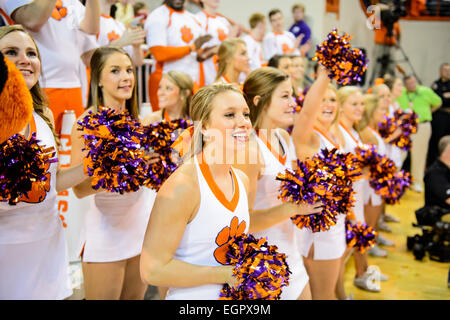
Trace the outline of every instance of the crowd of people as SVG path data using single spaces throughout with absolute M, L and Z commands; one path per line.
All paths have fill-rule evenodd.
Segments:
M 50 191 L 37 201 L 23 201 L 15 206 L 0 202 L 0 299 L 65 299 L 72 296 L 64 234 L 56 204 L 56 193 L 71 187 L 78 198 L 92 196 L 89 209 L 85 216 L 79 249 L 82 265 L 86 299 L 143 299 L 148 285 L 158 286 L 160 299 L 218 299 L 223 284 L 236 285 L 232 266 L 226 264 L 226 248 L 234 235 L 250 232 L 259 237 L 264 237 L 286 254 L 291 274 L 288 288 L 284 288 L 281 299 L 296 300 L 351 299 L 344 289 L 345 261 L 352 254 L 355 262 L 354 285 L 366 291 L 379 291 L 376 281 L 389 281 L 388 277 L 370 263 L 370 256 L 388 256 L 381 246 L 393 246 L 393 242 L 379 233 L 376 245 L 364 254 L 346 246 L 345 214 L 339 215 L 336 224 L 327 231 L 314 232 L 299 228 L 289 219 L 294 216 L 316 214 L 322 210 L 322 204 L 296 204 L 283 202 L 278 198 L 280 183 L 275 178 L 282 170 L 295 168 L 297 161 L 311 158 L 323 149 L 354 153 L 360 144 L 374 144 L 380 154 L 390 157 L 400 170 L 406 157 L 406 153 L 389 143 L 401 133 L 383 139 L 377 127 L 387 113 L 392 115 L 397 109 L 411 109 L 419 115 L 418 132 L 412 136 L 411 170 L 415 183 L 413 190 L 422 193 L 426 163 L 442 172 L 449 169 L 449 64 L 442 64 L 440 79 L 430 88 L 418 85 L 413 75 L 402 78 L 387 75 L 367 93 L 358 86 L 335 86 L 324 66 L 316 65 L 312 77 L 307 73 L 311 66 L 311 30 L 305 21 L 305 8 L 301 3 L 292 6 L 294 25 L 286 31 L 283 13 L 278 9 L 250 15 L 248 29 L 219 14 L 220 0 L 200 0 L 201 11 L 194 14 L 185 9 L 185 0 L 164 0 L 161 6 L 150 12 L 145 4 L 137 2 L 131 12 L 129 0 L 1 0 L 0 6 L 4 26 L 0 28 L 0 52 L 20 69 L 33 99 L 33 120 L 21 132 L 25 137 L 34 132 L 43 144 L 58 148 L 63 113 L 72 109 L 79 121 L 104 105 L 118 112 L 126 111 L 143 125 L 180 119 L 202 124 L 195 127 L 191 141 L 200 141 L 184 158 L 183 164 L 170 176 L 157 193 L 147 188 L 123 194 L 92 188 L 92 178 L 84 174 L 83 159 L 87 156 L 81 133 L 74 124 L 71 137 L 72 149 L 70 168 L 62 168 L 55 163 L 50 166 Z M 371 188 L 366 177 L 355 183 L 355 216 L 348 219 L 361 222 L 379 231 L 390 231 L 387 223 L 399 220 L 386 212 L 384 200 Z M 136 69 L 149 54 L 155 62 L 149 77 L 148 88 L 152 112 L 141 119 L 137 96 Z M 438 191 L 436 185 L 428 190 L 442 203 L 449 205 L 448 179 Z M 296 111 L 296 99 L 305 96 L 301 111 Z M 150 163 L 161 161 L 157 153 L 150 153 Z M 235 158 L 244 154 L 245 161 L 236 163 Z M 217 162 L 217 154 L 224 155 L 223 161 Z M 267 33 L 267 20 L 273 29 Z

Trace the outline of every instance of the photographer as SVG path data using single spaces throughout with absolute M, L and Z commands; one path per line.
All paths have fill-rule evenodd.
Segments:
M 439 154 L 439 158 L 430 166 L 426 172 L 424 180 L 425 182 L 425 206 L 430 207 L 437 206 L 450 212 L 450 134 L 440 139 L 438 146 Z

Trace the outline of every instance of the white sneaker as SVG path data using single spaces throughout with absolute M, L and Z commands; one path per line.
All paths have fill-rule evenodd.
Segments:
M 421 193 L 423 192 L 423 188 L 421 184 L 415 184 L 412 186 L 412 190 L 416 192 Z
M 362 276 L 354 278 L 354 285 L 359 288 L 367 291 L 374 292 L 379 292 L 380 290 L 380 286 L 379 282 L 375 273 L 370 273 L 366 271 Z
M 354 300 L 354 298 L 353 294 L 349 294 L 346 299 L 347 300 Z
M 388 224 L 387 226 L 387 223 L 381 218 L 380 218 L 377 225 L 377 229 L 378 229 L 385 232 L 390 232 L 388 233 L 392 232 L 392 230 Z
M 381 272 L 379 267 L 377 266 L 369 266 L 366 271 L 368 273 L 374 274 L 378 275 L 379 280 L 385 282 L 383 281 L 388 281 L 388 276 L 382 273 Z
M 389 214 L 385 213 L 383 217 L 384 222 L 390 222 L 399 223 L 400 221 L 400 219 L 396 217 Z
M 395 245 L 395 243 L 391 240 L 384 238 L 380 233 L 376 238 L 376 243 L 380 245 L 392 247 L 396 246 Z
M 368 252 L 369 254 L 376 257 L 387 257 L 388 254 L 387 251 L 380 248 L 376 245 L 375 244 Z

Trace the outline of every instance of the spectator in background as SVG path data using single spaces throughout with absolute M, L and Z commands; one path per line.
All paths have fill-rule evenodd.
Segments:
M 442 105 L 442 99 L 432 90 L 424 86 L 418 85 L 416 78 L 413 76 L 405 76 L 404 81 L 406 89 L 404 89 L 402 94 L 397 100 L 401 108 L 405 110 L 411 109 L 417 113 L 419 117 L 419 122 L 417 132 L 412 135 L 411 164 L 411 173 L 415 181 L 412 189 L 417 192 L 423 192 L 422 184 L 423 180 L 428 149 L 429 142 L 431 135 L 431 130 L 432 113 Z
M 49 106 L 54 115 L 56 132 L 60 134 L 63 112 L 70 109 L 75 111 L 77 118 L 83 113 L 84 109 L 79 68 L 81 56 L 85 53 L 80 51 L 80 33 L 96 35 L 99 31 L 100 5 L 99 0 L 86 0 L 86 8 L 77 0 L 50 0 L 44 1 L 34 0 L 4 0 L 1 4 L 4 11 L 16 22 L 23 25 L 35 40 L 41 54 L 42 60 L 43 78 L 41 78 L 41 86 L 49 98 Z M 90 58 L 85 56 L 84 63 L 88 66 Z
M 450 135 L 450 65 L 447 63 L 443 63 L 440 68 L 440 78 L 433 83 L 431 87 L 437 95 L 439 95 L 442 100 L 442 107 L 437 110 L 433 115 L 433 118 L 431 123 L 432 133 L 430 140 L 427 164 L 431 165 L 438 156 L 437 146 L 439 141 L 443 136 Z
M 99 46 L 104 46 L 111 45 L 123 48 L 132 58 L 133 64 L 140 67 L 143 63 L 143 53 L 140 45 L 144 43 L 145 35 L 145 31 L 139 27 L 132 27 L 126 28 L 124 24 L 108 15 L 112 5 L 115 0 L 101 0 L 100 32 L 97 35 L 97 41 Z
M 149 13 L 149 9 L 147 5 L 142 2 L 138 2 L 133 5 L 133 7 L 134 19 L 130 22 L 130 26 L 133 27 L 139 27 L 143 28 L 147 17 L 148 17 Z
M 223 16 L 219 15 L 217 11 L 220 5 L 220 0 L 201 0 L 200 3 L 202 10 L 196 14 L 196 18 L 200 23 L 204 34 L 210 34 L 213 38 L 203 45 L 202 50 L 210 52 L 204 56 L 204 60 L 199 62 L 200 69 L 199 78 L 199 87 L 206 85 L 210 85 L 215 82 L 217 71 L 217 55 L 220 44 L 226 39 L 237 37 L 240 33 L 240 29 L 239 25 L 231 25 L 229 21 Z
M 118 0 L 120 1 L 116 1 L 115 6 L 116 8 L 115 12 L 115 16 L 114 18 L 122 23 L 126 26 L 128 26 L 133 19 L 134 17 L 134 12 L 133 7 L 134 1 L 132 0 Z
M 293 34 L 288 31 L 284 31 L 284 18 L 282 12 L 278 9 L 273 9 L 268 14 L 270 22 L 272 26 L 272 32 L 270 32 L 264 37 L 263 44 L 264 58 L 268 60 L 277 54 L 282 55 L 291 54 L 300 55 L 300 52 L 298 48 L 302 38 L 302 36 L 295 38 Z
M 250 67 L 252 71 L 256 69 L 261 68 L 264 64 L 264 58 L 262 42 L 267 28 L 266 18 L 263 14 L 259 13 L 255 13 L 250 16 L 249 23 L 251 29 L 249 34 L 244 35 L 241 39 L 245 41 L 247 48 L 247 52 L 250 59 Z
M 301 37 L 300 47 L 300 51 L 302 56 L 306 56 L 308 52 L 311 48 L 311 30 L 307 24 L 304 20 L 305 14 L 305 7 L 302 3 L 297 3 L 292 6 L 292 11 L 294 23 L 289 30 L 293 35 L 297 38 Z
M 198 86 L 199 74 L 199 64 L 196 58 L 202 58 L 200 51 L 202 45 L 211 39 L 211 35 L 202 35 L 202 29 L 194 15 L 184 9 L 185 0 L 165 0 L 161 6 L 152 11 L 145 23 L 144 28 L 147 33 L 147 44 L 153 57 L 156 61 L 155 67 L 149 78 L 149 93 L 150 101 L 153 111 L 159 110 L 157 92 L 159 83 L 163 74 L 173 70 L 183 71 L 189 75 Z
M 425 206 L 436 206 L 450 211 L 450 134 L 440 139 L 438 146 L 439 157 L 434 162 L 427 170 L 425 176 Z

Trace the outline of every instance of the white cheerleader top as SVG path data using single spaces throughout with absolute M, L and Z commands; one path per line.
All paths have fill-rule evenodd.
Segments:
M 192 221 L 187 224 L 183 237 L 174 255 L 174 259 L 180 260 L 191 264 L 205 266 L 223 266 L 226 262 L 227 242 L 231 239 L 230 235 L 247 233 L 250 222 L 246 189 L 238 175 L 231 169 L 230 173 L 233 179 L 234 193 L 232 200 L 227 199 L 214 181 L 209 168 L 205 161 L 200 161 L 196 155 L 194 158 L 198 179 L 200 195 L 200 204 L 196 215 Z M 194 287 L 184 288 L 170 287 L 166 295 L 167 300 L 218 300 L 222 284 L 212 284 Z

